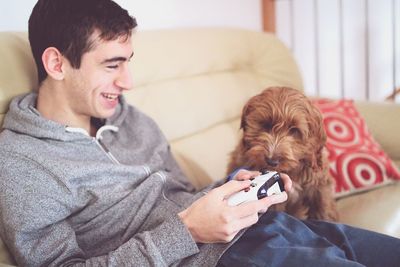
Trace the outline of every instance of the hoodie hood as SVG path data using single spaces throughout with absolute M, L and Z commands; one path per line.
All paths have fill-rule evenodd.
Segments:
M 43 117 L 36 108 L 37 97 L 37 93 L 33 92 L 15 97 L 10 103 L 9 110 L 4 118 L 3 129 L 7 129 L 15 132 L 29 135 L 41 139 L 50 139 L 64 141 L 78 141 L 81 139 L 86 139 L 89 137 L 81 132 L 83 131 L 70 131 L 68 125 L 64 125 L 50 120 Z M 105 125 L 113 125 L 118 127 L 123 121 L 128 109 L 127 104 L 123 96 L 120 96 L 119 104 L 114 115 L 105 121 Z

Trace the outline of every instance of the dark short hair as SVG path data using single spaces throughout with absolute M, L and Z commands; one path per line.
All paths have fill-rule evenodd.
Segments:
M 98 29 L 100 39 L 107 41 L 114 40 L 124 36 L 129 37 L 133 31 L 131 30 L 137 26 L 136 19 L 130 16 L 127 11 L 111 0 L 38 0 L 32 11 L 29 21 L 29 40 L 38 71 L 39 84 L 48 76 L 42 63 L 42 53 L 49 47 L 55 47 L 69 60 L 72 67 L 79 69 L 80 67 L 82 55 L 92 49 L 95 41 L 90 39 L 94 32 Z

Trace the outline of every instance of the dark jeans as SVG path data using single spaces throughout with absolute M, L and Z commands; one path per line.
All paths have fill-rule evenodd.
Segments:
M 354 266 L 383 267 L 400 266 L 400 239 L 345 225 L 318 221 L 301 221 L 284 213 L 278 212 L 268 212 L 260 218 L 258 223 L 248 229 L 240 239 L 227 250 L 221 258 L 218 265 L 227 267 L 240 266 L 247 266 L 298 267 L 302 266 L 311 267 L 327 267 L 336 266 L 341 267 Z

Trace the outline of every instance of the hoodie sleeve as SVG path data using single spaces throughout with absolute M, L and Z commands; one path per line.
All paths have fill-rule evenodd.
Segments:
M 0 162 L 0 234 L 19 266 L 168 266 L 179 260 L 197 253 L 199 249 L 186 228 L 177 215 L 172 214 L 150 231 L 138 233 L 119 247 L 105 255 L 88 258 L 80 247 L 73 228 L 69 222 L 69 217 L 76 211 L 74 196 L 63 183 L 58 180 L 50 173 L 32 160 L 16 156 L 7 155 L 0 157 L 7 160 Z M 181 244 L 178 249 L 173 244 Z

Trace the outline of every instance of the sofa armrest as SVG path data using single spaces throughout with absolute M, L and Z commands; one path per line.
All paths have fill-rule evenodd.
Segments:
M 400 132 L 400 104 L 385 102 L 376 102 L 356 101 L 355 103 L 358 110 L 365 119 L 368 128 L 375 139 L 382 147 L 383 149 L 396 164 L 400 168 L 400 140 L 399 136 Z

